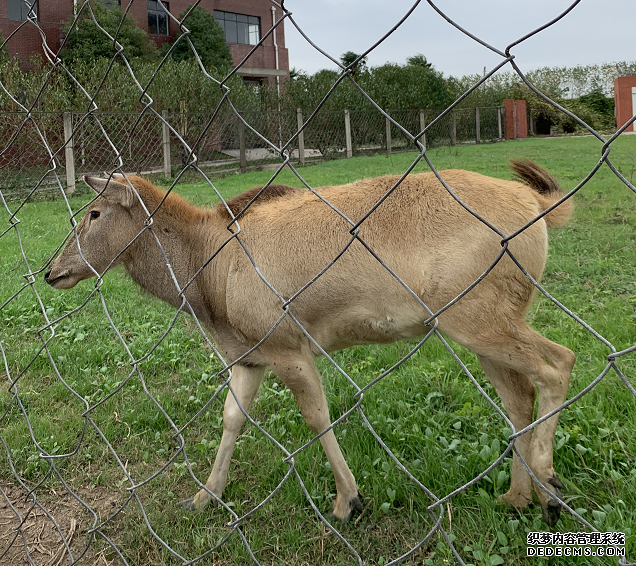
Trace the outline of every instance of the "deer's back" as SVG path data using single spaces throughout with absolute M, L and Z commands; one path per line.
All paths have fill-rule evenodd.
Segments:
M 424 334 L 429 315 L 410 290 L 434 312 L 463 291 L 485 271 L 501 252 L 501 237 L 463 208 L 430 173 L 410 175 L 362 222 L 355 238 L 350 223 L 357 223 L 374 207 L 399 179 L 395 176 L 364 180 L 341 186 L 316 189 L 341 215 L 310 192 L 298 190 L 255 207 L 240 220 L 242 240 L 265 278 L 286 301 L 296 295 L 289 309 L 327 351 L 355 344 L 385 342 Z M 540 212 L 532 190 L 523 184 L 494 179 L 466 171 L 445 171 L 442 175 L 453 191 L 468 207 L 506 234 L 513 232 Z M 261 280 L 244 251 L 233 242 L 234 253 L 227 283 L 227 302 L 229 319 L 251 340 L 261 339 L 283 312 L 281 299 Z M 465 305 L 493 301 L 521 316 L 531 299 L 533 287 L 509 258 L 504 257 L 484 281 L 463 300 Z M 536 279 L 541 279 L 547 248 L 545 222 L 539 221 L 511 242 L 510 250 Z M 302 340 L 299 329 L 291 323 L 281 325 L 280 339 Z M 297 296 L 303 287 L 317 275 L 317 279 Z

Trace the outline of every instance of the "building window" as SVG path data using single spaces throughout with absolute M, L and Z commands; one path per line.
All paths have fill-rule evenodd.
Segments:
M 245 86 L 252 88 L 258 89 L 259 88 L 263 85 L 263 80 L 260 78 L 247 77 L 243 77 L 243 81 Z
M 116 7 L 120 7 L 121 3 L 121 0 L 101 0 L 101 4 L 108 9 L 111 9 Z
M 260 17 L 252 16 L 214 10 L 214 17 L 217 22 L 224 29 L 226 42 L 252 45 L 256 45 L 260 40 Z
M 161 35 L 165 36 L 169 35 L 169 17 L 168 19 L 169 6 L 168 2 L 148 0 L 147 4 L 148 8 L 148 29 L 150 34 L 157 35 Z
M 26 21 L 28 17 L 32 18 L 37 20 L 37 11 L 38 9 L 37 0 L 7 0 L 8 16 L 9 20 L 22 21 Z M 34 6 L 32 10 L 30 9 Z

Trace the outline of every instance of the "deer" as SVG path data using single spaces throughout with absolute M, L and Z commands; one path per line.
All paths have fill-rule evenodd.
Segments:
M 526 316 L 545 268 L 548 246 L 547 227 L 566 225 L 574 209 L 552 174 L 528 159 L 511 161 L 513 180 L 503 180 L 464 170 L 412 173 L 402 178 L 390 175 L 310 190 L 274 185 L 254 189 L 213 207 L 196 207 L 172 191 L 166 193 L 140 177 L 112 174 L 106 179 L 90 176 L 83 179 L 96 194 L 63 250 L 51 263 L 43 279 L 55 289 L 66 289 L 121 264 L 132 280 L 154 296 L 180 309 L 185 300 L 226 361 L 234 360 L 223 412 L 223 429 L 212 471 L 204 487 L 184 502 L 188 509 L 199 510 L 224 494 L 233 448 L 268 366 L 292 393 L 309 429 L 318 436 L 335 478 L 336 495 L 330 513 L 343 522 L 362 509 L 358 488 L 333 431 L 321 377 L 314 361 L 317 356 L 358 345 L 383 344 L 425 336 L 432 329 L 475 353 L 516 431 L 528 430 L 515 438 L 509 490 L 500 497 L 502 503 L 524 511 L 536 495 L 546 524 L 556 525 L 562 508 L 562 485 L 553 468 L 553 446 L 560 408 L 566 398 L 575 356 L 572 350 L 548 340 L 527 325 Z

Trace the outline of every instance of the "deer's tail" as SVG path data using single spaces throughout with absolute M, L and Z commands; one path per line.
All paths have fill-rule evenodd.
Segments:
M 514 173 L 513 178 L 530 186 L 537 193 L 536 197 L 542 211 L 547 209 L 564 196 L 563 192 L 555 178 L 547 171 L 532 161 L 527 159 L 521 160 L 510 160 L 510 166 Z M 571 197 L 545 216 L 545 221 L 549 227 L 560 226 L 564 225 L 570 220 L 574 207 Z

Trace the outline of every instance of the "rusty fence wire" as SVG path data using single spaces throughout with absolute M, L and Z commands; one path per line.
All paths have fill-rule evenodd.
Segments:
M 208 427 L 219 431 L 221 418 L 211 410 L 221 395 L 233 395 L 231 376 L 236 360 L 223 358 L 195 316 L 188 324 L 201 338 L 192 347 L 207 344 L 201 364 L 217 377 L 203 373 L 208 397 L 189 399 L 191 420 L 177 423 L 173 418 L 174 403 L 157 399 L 153 379 L 167 379 L 177 392 L 180 387 L 179 375 L 155 376 L 152 355 L 161 352 L 169 365 L 179 346 L 171 342 L 178 315 L 165 327 L 149 314 L 114 306 L 117 293 L 104 287 L 100 276 L 84 302 L 77 304 L 49 303 L 42 296 L 42 277 L 63 242 L 51 241 L 47 257 L 34 257 L 21 236 L 27 222 L 46 239 L 46 218 L 34 218 L 28 207 L 35 191 L 47 185 L 64 201 L 72 227 L 67 238 L 75 238 L 77 222 L 86 206 L 74 204 L 65 191 L 64 157 L 67 148 L 62 115 L 40 113 L 20 103 L 19 94 L 0 83 L 19 111 L 3 117 L 1 197 L 3 212 L 0 236 L 20 257 L 16 268 L 1 274 L 0 307 L 5 325 L 0 331 L 0 365 L 6 389 L 0 409 L 0 508 L 7 519 L 0 527 L 11 534 L 2 538 L 0 564 L 137 564 L 135 556 L 123 552 L 109 527 L 133 507 L 148 536 L 140 545 L 153 541 L 173 564 L 215 563 L 227 545 L 239 545 L 254 564 L 261 564 L 259 541 L 250 534 L 255 512 L 268 507 L 281 490 L 293 485 L 303 495 L 330 536 L 324 545 L 344 545 L 352 563 L 365 564 L 372 560 L 347 539 L 346 530 L 328 517 L 321 495 L 307 489 L 295 461 L 315 447 L 317 436 L 300 447 L 289 447 L 280 439 L 285 423 L 266 425 L 248 413 L 251 434 L 269 440 L 274 457 L 258 466 L 284 464 L 280 485 L 264 486 L 269 493 L 247 513 L 221 500 L 228 523 L 184 551 L 179 539 L 190 528 L 187 516 L 166 526 L 156 524 L 147 510 L 154 500 L 149 486 L 171 492 L 179 480 L 201 488 L 209 470 L 194 466 L 192 456 L 215 445 L 201 436 Z M 429 501 L 424 520 L 429 521 L 421 539 L 405 551 L 388 548 L 380 563 L 410 562 L 433 541 L 450 549 L 453 559 L 464 565 L 474 560 L 465 547 L 456 546 L 447 526 L 450 499 L 473 486 L 512 453 L 519 433 L 474 377 L 469 368 L 435 328 L 435 313 L 431 313 L 431 331 L 420 343 L 363 387 L 348 368 L 325 355 L 326 365 L 352 388 L 352 402 L 332 417 L 334 427 L 354 415 L 385 453 L 387 461 Z M 299 29 L 309 43 L 340 69 L 341 75 L 320 105 L 303 116 L 299 129 L 297 113 L 241 114 L 232 104 L 232 94 L 223 77 L 206 76 L 218 86 L 223 100 L 214 112 L 202 114 L 157 114 L 143 84 L 136 83 L 144 110 L 132 118 L 125 113 L 101 112 L 87 93 L 87 113 L 73 115 L 71 123 L 77 173 L 101 171 L 125 173 L 161 168 L 163 129 L 168 128 L 172 150 L 170 165 L 194 174 L 220 198 L 216 187 L 203 170 L 201 164 L 240 150 L 242 128 L 247 148 L 262 150 L 279 164 L 268 183 L 274 183 L 283 167 L 289 169 L 310 190 L 297 163 L 299 135 L 303 134 L 305 147 L 323 155 L 347 153 L 343 112 L 326 112 L 322 106 L 342 81 L 356 82 L 352 71 L 357 61 L 346 68 L 320 47 L 320 38 L 307 38 L 283 3 L 271 1 L 278 15 L 275 28 L 284 22 Z M 436 494 L 421 484 L 375 430 L 374 416 L 366 413 L 363 394 L 389 375 L 431 338 L 443 344 L 510 432 L 506 448 L 482 473 L 447 494 Z M 437 172 L 427 153 L 427 144 L 457 143 L 477 137 L 474 110 L 457 108 L 461 100 L 503 67 L 511 67 L 535 94 L 574 119 L 603 144 L 598 164 L 566 195 L 570 198 L 602 167 L 609 168 L 632 194 L 636 189 L 610 162 L 611 145 L 635 118 L 607 139 L 538 91 L 525 78 L 514 58 L 514 47 L 567 17 L 578 1 L 559 16 L 501 51 L 461 28 L 429 0 L 428 4 L 445 17 L 438 25 L 451 25 L 500 57 L 500 62 L 451 106 L 440 113 L 381 109 L 367 96 L 375 112 L 349 111 L 353 155 L 386 148 L 389 135 L 393 148 L 418 152 L 406 175 L 419 163 Z M 162 435 L 130 439 L 120 413 L 103 414 L 104 402 L 126 396 L 130 387 L 141 394 L 170 432 L 168 440 Z M 32 412 L 38 393 L 37 384 L 29 380 L 31 373 L 40 375 L 82 414 L 75 448 L 66 452 L 53 437 L 42 436 L 48 422 L 63 424 L 68 411 L 60 399 L 46 415 Z M 566 410 L 610 373 L 636 397 L 633 382 L 620 370 L 620 362 L 636 352 L 636 345 L 620 351 L 533 280 L 540 293 L 611 350 L 605 369 L 586 387 L 557 410 Z M 99 443 L 117 481 L 106 488 L 97 480 L 86 490 L 79 489 L 83 472 L 96 464 L 86 455 L 90 444 Z M 116 335 L 116 347 L 87 341 L 82 320 L 89 299 L 101 304 L 102 325 Z M 71 380 L 64 370 L 78 348 L 90 352 L 93 362 L 85 369 L 86 382 Z M 481 109 L 481 139 L 500 138 L 498 108 Z M 394 14 L 398 23 L 359 57 L 364 57 L 399 29 L 406 18 L 418 18 L 418 0 L 406 14 Z M 22 26 L 35 26 L 41 32 L 49 65 L 72 75 L 47 45 L 37 18 L 29 17 Z M 294 300 L 280 298 L 282 319 L 308 334 L 293 312 Z M 19 200 L 11 199 L 24 171 L 38 169 Z M 597 533 L 597 528 L 565 501 L 563 507 L 586 530 Z M 22 447 L 5 441 L 8 430 L 25 425 Z M 163 466 L 143 469 L 149 449 L 163 456 Z M 44 556 L 41 551 L 45 529 L 56 542 L 56 551 Z M 103 377 L 115 368 L 125 368 L 125 379 L 109 384 Z M 142 471 L 120 455 L 124 446 L 142 462 Z M 113 61 L 125 61 L 117 37 L 113 37 Z M 177 314 L 195 312 L 177 285 L 183 301 Z M 122 500 L 111 496 L 108 488 L 115 485 L 127 494 Z M 61 504 L 67 511 L 63 522 L 55 515 Z M 89 1 L 78 2 L 78 11 L 90 11 Z M 285 395 L 273 386 L 266 393 L 272 397 Z M 360 239 L 355 225 L 351 225 L 351 240 Z M 390 201 L 403 176 L 385 196 Z M 502 239 L 502 258 L 512 235 Z M 240 229 L 227 234 L 241 243 Z M 410 292 L 397 273 L 390 274 Z M 269 285 L 256 263 L 258 276 Z M 623 556 L 619 564 L 634 564 Z M 27 363 L 15 361 L 26 354 Z M 29 308 L 19 302 L 26 297 Z M 144 230 L 153 230 L 150 220 Z

